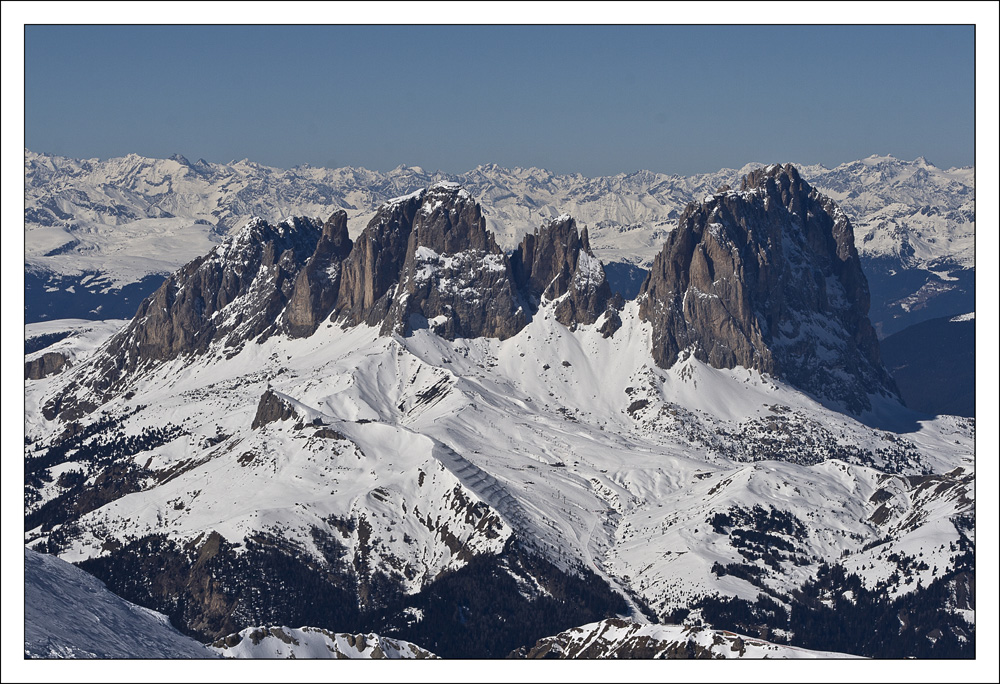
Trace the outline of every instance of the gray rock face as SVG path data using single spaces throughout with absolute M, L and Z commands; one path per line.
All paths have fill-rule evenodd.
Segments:
M 324 225 L 314 252 L 296 278 L 294 287 L 285 312 L 285 328 L 292 337 L 306 337 L 312 334 L 321 322 L 332 312 L 339 293 L 342 261 L 350 254 L 352 247 L 347 228 L 347 213 L 341 209 L 332 215 Z
M 317 220 L 295 217 L 273 226 L 258 218 L 249 222 L 240 233 L 202 258 L 195 260 L 174 274 L 149 298 L 143 302 L 131 324 L 112 340 L 111 351 L 145 360 L 161 361 L 171 359 L 185 353 L 204 351 L 212 340 L 225 339 L 227 346 L 237 348 L 247 341 L 276 332 L 278 318 L 292 295 L 298 275 L 313 254 L 321 235 L 321 226 Z
M 555 311 L 557 320 L 568 326 L 594 323 L 608 307 L 612 294 L 602 264 L 591 252 L 587 228 L 580 234 L 573 219 L 565 215 L 543 225 L 540 230 L 526 236 L 512 258 L 518 282 L 532 298 L 551 301 L 560 300 Z
M 335 309 L 338 316 L 351 325 L 363 323 L 373 326 L 381 325 L 395 291 L 407 253 L 409 237 L 417 210 L 421 207 L 424 191 L 389 202 L 382 206 L 358 238 L 350 254 L 344 261 L 339 295 Z
M 30 379 L 37 380 L 61 372 L 64 368 L 68 366 L 68 360 L 66 356 L 57 352 L 48 352 L 33 360 L 25 363 L 25 379 Z
M 136 369 L 186 355 L 205 352 L 213 342 L 222 342 L 228 355 L 234 355 L 250 340 L 261 340 L 281 330 L 281 317 L 293 294 L 299 274 L 311 260 L 320 265 L 326 257 L 316 255 L 318 243 L 331 250 L 336 243 L 337 224 L 331 225 L 329 242 L 321 241 L 324 226 L 316 219 L 293 217 L 273 226 L 260 219 L 250 220 L 242 230 L 205 256 L 191 262 L 168 278 L 159 289 L 143 301 L 131 322 L 110 340 L 107 347 L 95 359 L 81 383 L 96 391 L 98 401 L 107 401 Z M 45 408 L 47 415 L 59 415 L 65 419 L 96 406 L 92 401 L 78 402 L 72 384 L 63 396 L 52 398 Z M 317 292 L 317 301 L 327 301 Z
M 896 393 L 895 386 L 881 364 L 876 334 L 868 319 L 869 291 L 854 245 L 853 230 L 847 218 L 832 201 L 810 187 L 792 166 L 772 166 L 747 174 L 739 192 L 728 190 L 687 206 L 656 259 L 640 293 L 640 316 L 653 324 L 653 357 L 661 367 L 671 367 L 685 351 L 719 369 L 741 366 L 769 373 L 817 396 L 842 403 L 855 414 L 871 407 L 868 393 Z
M 255 430 L 269 423 L 286 420 L 299 417 L 293 407 L 272 390 L 269 387 L 262 395 L 258 404 L 258 408 L 252 423 L 251 428 Z
M 431 187 L 424 193 L 409 234 L 405 259 L 391 305 L 382 324 L 383 335 L 393 332 L 407 333 L 414 328 L 428 326 L 437 334 L 449 339 L 460 337 L 492 337 L 505 339 L 517 333 L 528 322 L 527 313 L 515 285 L 510 262 L 486 227 L 481 208 L 466 191 L 451 183 L 441 183 Z
M 409 334 L 413 329 L 428 328 L 446 339 L 483 337 L 510 338 L 525 326 L 539 300 L 557 301 L 556 318 L 567 326 L 598 321 L 612 296 L 601 263 L 591 253 L 586 229 L 581 236 L 569 216 L 547 225 L 526 239 L 513 256 L 518 272 L 488 230 L 480 205 L 455 183 L 443 182 L 384 204 L 354 244 L 348 235 L 345 211 L 337 211 L 323 224 L 314 219 L 293 217 L 273 226 L 261 219 L 252 219 L 237 235 L 169 277 L 140 307 L 130 324 L 111 340 L 84 384 L 97 392 L 97 401 L 108 401 L 127 376 L 144 366 L 206 351 L 219 343 L 227 356 L 235 355 L 247 342 L 263 340 L 277 332 L 300 338 L 312 335 L 323 321 L 336 319 L 349 326 L 364 324 L 379 328 L 381 334 Z M 77 402 L 70 387 L 65 397 L 54 397 L 45 408 L 53 417 L 75 407 L 84 412 L 97 404 Z M 614 314 L 601 327 L 605 335 L 613 334 L 621 322 Z M 26 368 L 26 373 L 40 373 L 43 369 Z

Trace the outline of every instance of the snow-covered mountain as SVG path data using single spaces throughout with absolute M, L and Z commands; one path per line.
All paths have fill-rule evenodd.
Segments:
M 534 659 L 690 659 L 828 659 L 857 657 L 833 652 L 814 651 L 772 643 L 723 630 L 715 630 L 690 624 L 678 625 L 661 625 L 641 624 L 618 619 L 610 619 L 570 629 L 555 636 L 542 639 L 529 648 L 523 647 L 510 656 Z
M 25 658 L 209 658 L 217 656 L 203 644 L 178 632 L 163 615 L 130 603 L 111 592 L 93 576 L 60 559 L 24 549 L 25 584 L 24 652 Z
M 209 641 L 262 625 L 308 625 L 335 633 L 373 633 L 407 641 L 442 656 L 500 656 L 572 627 L 624 615 L 635 621 L 679 622 L 694 608 L 715 628 L 814 649 L 866 655 L 959 655 L 974 644 L 974 420 L 912 413 L 875 376 L 878 355 L 854 362 L 844 340 L 862 339 L 871 325 L 843 297 L 860 272 L 847 221 L 789 170 L 773 167 L 739 191 L 724 189 L 690 211 L 706 217 L 699 266 L 709 272 L 737 256 L 742 266 L 724 278 L 689 281 L 686 300 L 736 297 L 748 318 L 722 318 L 712 304 L 680 304 L 685 323 L 653 313 L 673 306 L 674 283 L 665 274 L 636 302 L 610 299 L 597 250 L 569 218 L 555 217 L 508 254 L 499 248 L 471 194 L 447 180 L 387 202 L 352 241 L 340 220 L 253 221 L 170 277 L 125 327 L 69 335 L 53 344 L 74 348 L 72 365 L 26 379 L 26 545 L 79 564 L 127 599 L 163 612 Z M 806 332 L 828 345 L 816 351 L 841 374 L 810 386 L 788 362 L 762 366 L 699 350 L 701 324 L 729 329 L 725 338 L 774 360 Z M 737 246 L 745 237 L 782 283 L 805 272 L 814 283 L 796 301 L 773 290 Z M 801 316 L 812 305 L 808 332 L 784 327 L 783 306 Z M 808 640 L 818 624 L 848 639 L 817 646 Z M 655 352 L 660 339 L 687 340 L 675 357 Z M 863 403 L 838 391 L 858 379 L 868 384 Z M 673 263 L 686 241 L 665 243 L 660 260 Z
M 334 633 L 324 629 L 307 627 L 299 628 L 273 627 L 251 627 L 213 642 L 208 648 L 226 658 L 343 659 L 422 659 L 435 658 L 435 655 L 409 642 L 390 639 L 374 634 L 362 634 Z
M 168 274 L 206 251 L 254 215 L 275 223 L 289 214 L 325 218 L 340 208 L 346 212 L 355 237 L 383 202 L 444 180 L 459 183 L 482 203 L 487 225 L 502 249 L 510 250 L 543 222 L 568 213 L 589 230 L 593 250 L 606 264 L 623 263 L 620 286 L 635 292 L 639 282 L 627 282 L 636 267 L 647 268 L 685 206 L 724 185 L 737 186 L 742 176 L 760 164 L 687 177 L 642 171 L 600 178 L 554 174 L 538 168 L 504 168 L 489 164 L 455 176 L 402 166 L 384 174 L 361 168 L 324 169 L 304 166 L 283 170 L 244 161 L 221 164 L 189 161 L 178 155 L 162 161 L 133 155 L 103 161 L 70 159 L 25 151 L 25 198 L 27 321 L 69 317 L 131 317 L 139 303 Z M 806 180 L 836 201 L 854 223 L 859 250 L 873 289 L 873 320 L 880 333 L 889 334 L 921 319 L 969 312 L 974 288 L 974 168 L 940 170 L 922 158 L 909 162 L 886 156 L 875 156 L 829 169 L 819 165 L 797 167 Z

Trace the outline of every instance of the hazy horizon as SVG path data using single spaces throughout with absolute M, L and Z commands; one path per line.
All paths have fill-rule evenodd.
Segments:
M 740 167 L 751 161 L 792 161 L 829 167 L 875 154 L 910 160 L 922 155 L 941 169 L 974 164 L 975 26 L 53 26 L 25 25 L 25 145 L 33 151 L 75 158 L 111 158 L 133 153 L 160 159 L 176 153 L 221 164 L 246 158 L 267 166 L 361 167 L 384 172 L 403 164 L 456 175 L 484 164 L 543 168 L 555 174 L 612 175 L 643 170 L 682 176 Z

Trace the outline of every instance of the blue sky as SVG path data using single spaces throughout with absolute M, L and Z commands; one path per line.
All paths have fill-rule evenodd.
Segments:
M 837 164 L 876 153 L 911 159 L 921 155 L 942 167 L 974 164 L 974 28 L 968 26 L 247 26 L 25 26 L 25 145 L 34 151 L 77 157 L 111 157 L 133 152 L 158 158 L 176 153 L 217 162 L 246 158 L 270 165 L 362 166 L 383 171 L 404 163 L 454 173 L 492 162 L 507 166 L 540 166 L 555 172 L 600 175 L 639 170 L 687 174 L 740 166 L 751 161 Z

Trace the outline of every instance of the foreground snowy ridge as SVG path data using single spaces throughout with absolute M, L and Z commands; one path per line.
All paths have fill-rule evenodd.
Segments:
M 217 657 L 208 648 L 173 628 L 164 615 L 132 604 L 111 593 L 103 584 L 91 575 L 57 558 L 24 549 L 25 587 L 24 654 L 26 658 L 204 658 Z
M 837 659 L 858 657 L 840 653 L 809 650 L 769 642 L 722 630 L 718 630 L 692 625 L 645 625 L 618 619 L 611 619 L 578 627 L 538 641 L 533 647 L 517 649 L 510 657 L 537 659 L 636 659 Z

